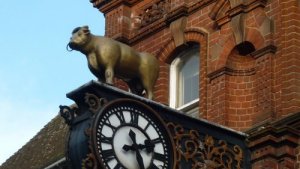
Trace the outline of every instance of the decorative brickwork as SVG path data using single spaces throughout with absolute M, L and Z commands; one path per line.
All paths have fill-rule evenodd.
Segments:
M 207 62 L 207 35 L 202 30 L 198 29 L 190 29 L 192 28 L 185 30 L 185 38 L 187 43 L 196 43 L 200 45 L 200 61 L 201 59 L 200 66 L 200 71 L 202 72 L 199 79 L 200 89 L 199 93 L 200 101 L 199 106 L 201 110 L 201 114 L 207 114 L 207 107 L 206 103 L 207 93 L 206 94 L 207 88 L 206 82 L 207 80 L 206 74 Z M 161 49 L 163 49 L 158 53 L 158 57 L 163 63 L 167 63 L 167 64 L 171 63 L 175 56 L 176 56 L 176 52 L 180 52 L 181 48 L 185 46 L 177 47 L 175 45 L 175 41 L 171 40 L 165 43 Z M 168 91 L 169 86 L 165 86 L 165 91 Z M 170 95 L 162 95 L 162 96 L 167 97 Z M 169 74 L 169 70 L 165 70 L 167 71 L 165 72 Z M 169 79 L 169 75 L 165 78 Z
M 170 1 L 166 0 L 160 1 L 156 1 L 149 6 L 147 6 L 143 8 L 138 16 L 136 16 L 136 20 L 137 18 L 140 22 L 139 23 L 139 28 L 144 27 L 162 18 L 165 18 L 167 14 L 170 10 Z
M 185 48 L 185 44 L 194 43 L 200 44 L 200 91 L 199 116 L 213 122 L 228 126 L 237 130 L 244 131 L 293 114 L 300 111 L 300 64 L 299 59 L 300 47 L 300 18 L 299 1 L 295 0 L 282 1 L 274 0 L 211 0 L 175 0 L 155 1 L 145 0 L 128 3 L 123 3 L 131 14 L 125 16 L 129 24 L 124 26 L 125 30 L 130 32 L 111 33 L 115 28 L 106 31 L 106 35 L 118 39 L 125 39 L 125 42 L 139 50 L 153 53 L 160 61 L 161 71 L 155 89 L 155 100 L 165 104 L 169 104 L 169 74 L 170 64 L 178 52 Z M 279 162 L 271 158 L 265 158 L 264 162 L 260 161 L 255 163 L 254 168 L 271 168 L 275 166 L 279 167 Z M 113 13 L 119 8 L 113 8 L 107 13 L 107 8 L 117 2 L 111 1 L 106 4 L 96 7 L 106 14 Z M 280 164 L 288 166 L 291 160 L 286 160 Z M 113 23 L 115 19 L 107 17 L 107 22 Z
M 127 43 L 139 50 L 155 54 L 161 61 L 161 71 L 156 87 L 156 100 L 168 105 L 169 73 L 169 65 L 176 54 L 183 46 L 177 44 L 193 42 L 199 43 L 201 48 L 201 64 L 200 91 L 201 99 L 200 108 L 203 118 L 241 130 L 249 128 L 257 123 L 284 116 L 290 113 L 300 110 L 299 105 L 300 95 L 297 91 L 298 78 L 300 64 L 297 60 L 297 45 L 300 33 L 293 33 L 299 29 L 299 7 L 297 1 L 255 0 L 247 1 L 219 0 L 215 1 L 197 0 L 190 0 L 178 1 L 174 0 L 156 1 L 130 1 L 121 0 L 117 1 L 108 1 L 100 5 L 93 4 L 106 15 L 106 35 Z M 245 57 L 249 59 L 237 61 L 243 66 L 253 65 L 247 68 L 237 67 L 235 58 Z M 186 17 L 186 24 L 177 28 L 173 26 L 184 21 L 178 19 Z M 173 32 L 177 30 L 184 29 L 184 38 Z M 287 13 L 288 9 L 292 9 L 288 14 L 292 20 L 282 14 Z M 124 84 L 118 82 L 121 88 L 127 89 Z
M 250 141 L 249 146 L 252 153 L 252 169 L 263 169 L 267 168 L 274 169 L 280 168 L 293 169 L 299 169 L 299 152 L 300 130 L 300 125 L 299 121 L 300 117 L 300 113 L 297 113 L 289 117 L 273 122 L 269 124 L 265 124 L 252 129 L 247 132 L 250 134 L 249 141 Z
M 277 60 L 275 62 L 275 76 L 279 77 L 276 82 L 276 86 L 281 88 L 281 93 L 277 94 L 279 98 L 275 101 L 276 107 L 278 104 L 278 111 L 276 115 L 278 117 L 287 115 L 291 113 L 299 110 L 300 104 L 300 95 L 299 88 L 300 80 L 299 76 L 300 68 L 299 63 L 300 56 L 299 58 L 300 44 L 299 46 L 300 38 L 300 33 L 299 35 L 300 27 L 299 23 L 300 21 L 300 9 L 298 5 L 297 7 L 297 2 L 293 0 L 287 1 L 279 1 L 279 14 L 277 14 L 278 20 L 275 29 L 278 33 L 278 48 L 280 49 L 280 53 Z

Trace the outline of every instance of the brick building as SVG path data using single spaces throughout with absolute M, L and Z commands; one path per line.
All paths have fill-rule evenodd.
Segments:
M 251 161 L 253 169 L 284 169 L 296 169 L 300 168 L 300 60 L 300 8 L 300 0 L 166 0 L 91 0 L 95 8 L 99 9 L 106 17 L 106 36 L 122 41 L 138 50 L 154 54 L 160 61 L 160 75 L 155 87 L 155 100 L 197 118 L 202 118 L 249 134 L 249 147 L 251 151 Z M 16 160 L 18 153 L 12 157 L 0 168 L 5 169 Z M 120 81 L 116 81 L 118 88 L 127 89 L 126 85 Z M 51 164 L 47 163 L 41 164 L 37 169 Z M 56 162 L 64 157 L 56 157 Z
M 274 0 L 181 0 L 147 1 L 132 0 L 108 1 L 94 0 L 93 5 L 106 15 L 106 36 L 119 40 L 132 46 L 138 50 L 153 53 L 161 62 L 159 79 L 156 85 L 155 100 L 181 110 L 195 117 L 200 117 L 208 120 L 249 134 L 249 145 L 252 152 L 252 160 L 253 168 L 300 168 L 299 164 L 300 94 L 300 61 L 299 57 L 300 45 L 300 2 L 296 0 L 279 1 Z M 125 87 L 122 83 L 119 87 Z

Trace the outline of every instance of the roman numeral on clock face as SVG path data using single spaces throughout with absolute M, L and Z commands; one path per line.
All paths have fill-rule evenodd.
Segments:
M 167 158 L 165 154 L 162 154 L 154 152 L 153 158 L 159 161 L 164 162 Z
M 103 157 L 106 162 L 108 162 L 114 159 L 115 159 L 115 154 L 113 149 L 109 149 L 107 150 L 103 150 L 102 153 Z
M 159 138 L 157 138 L 150 141 L 154 144 L 161 143 L 161 139 Z
M 116 169 L 122 169 L 123 168 L 121 164 L 120 163 L 116 163 L 118 164 L 113 168 Z
M 121 124 L 125 123 L 125 119 L 123 113 L 122 112 L 118 112 L 114 115 L 116 115 L 120 122 L 120 124 Z
M 154 165 L 153 161 L 149 167 L 149 169 L 160 169 L 158 166 L 157 167 L 155 163 Z
M 144 128 L 145 132 L 151 124 L 149 121 L 146 126 Z
M 153 160 L 151 164 L 150 163 L 149 169 L 161 169 L 163 168 L 162 164 L 164 164 L 167 158 L 165 154 L 161 154 L 156 152 L 154 152 L 153 156 Z M 155 159 L 156 160 L 162 162 L 161 164 L 157 163 L 154 162 Z
M 131 119 L 130 123 L 137 125 L 138 125 L 138 121 L 139 115 L 137 113 L 131 112 L 130 113 Z
M 112 125 L 110 121 L 108 120 L 104 122 L 104 126 L 105 125 L 109 127 L 114 131 L 116 130 L 116 127 Z
M 101 132 L 101 140 L 99 140 L 103 143 L 112 144 L 112 142 L 113 138 L 111 137 L 107 137 L 103 134 Z

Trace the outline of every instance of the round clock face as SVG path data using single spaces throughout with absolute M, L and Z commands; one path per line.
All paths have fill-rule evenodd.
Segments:
M 97 116 L 94 122 L 93 129 L 93 139 L 94 150 L 102 167 L 112 169 L 172 169 L 174 160 L 173 143 L 169 134 L 162 121 L 153 110 L 139 102 L 131 100 L 124 100 L 115 101 L 109 104 L 102 109 Z

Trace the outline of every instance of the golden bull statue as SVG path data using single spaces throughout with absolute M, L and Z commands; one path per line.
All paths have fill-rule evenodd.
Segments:
M 87 26 L 84 26 L 73 29 L 72 36 L 68 45 L 71 49 L 79 51 L 85 55 L 88 61 L 88 66 L 91 72 L 97 77 L 99 81 L 108 83 L 109 84 L 113 84 L 113 78 L 116 77 L 121 79 L 125 81 L 128 85 L 132 93 L 142 95 L 144 90 L 145 90 L 149 99 L 153 99 L 153 91 L 155 83 L 158 77 L 159 69 L 159 64 L 157 59 L 152 55 L 148 53 L 140 52 L 135 51 L 135 50 L 127 45 L 112 39 L 100 36 L 96 36 L 92 34 Z

